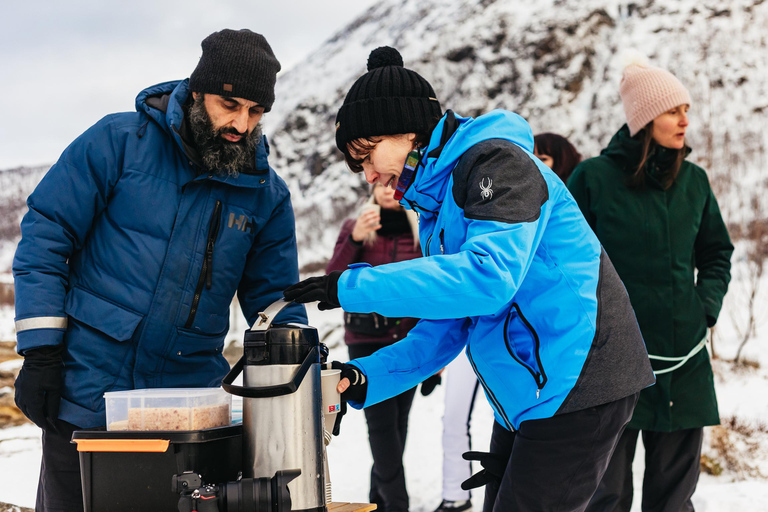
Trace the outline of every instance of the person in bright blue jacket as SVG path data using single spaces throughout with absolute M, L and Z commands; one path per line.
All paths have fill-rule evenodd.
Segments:
M 70 440 L 74 429 L 105 426 L 104 392 L 144 388 L 218 386 L 230 367 L 222 355 L 232 298 L 236 293 L 245 316 L 251 324 L 260 312 L 282 295 L 282 289 L 298 279 L 295 225 L 288 187 L 268 165 L 266 139 L 260 134 L 259 119 L 272 108 L 278 62 L 264 37 L 247 30 L 223 30 L 204 39 L 202 57 L 190 79 L 159 84 L 141 92 L 136 101 L 137 112 L 109 115 L 78 137 L 66 150 L 30 196 L 13 265 L 15 279 L 17 347 L 25 359 L 16 383 L 16 401 L 21 410 L 43 430 L 43 457 L 36 511 L 83 510 L 78 455 Z M 284 311 L 277 321 L 307 323 L 304 306 L 296 305 Z
M 496 415 L 489 454 L 472 452 L 464 456 L 481 462 L 485 470 L 466 481 L 464 487 L 487 483 L 484 511 L 583 510 L 598 485 L 619 437 L 630 418 L 640 390 L 655 383 L 650 363 L 626 290 L 569 192 L 557 175 L 533 156 L 533 134 L 524 118 L 499 109 L 473 119 L 442 111 L 433 89 L 423 77 L 403 67 L 402 59 L 395 49 L 384 47 L 370 53 L 367 72 L 354 83 L 337 115 L 336 142 L 353 171 L 363 172 L 369 183 L 384 183 L 404 193 L 401 204 L 420 213 L 419 231 L 424 258 L 372 267 L 360 263 L 347 270 L 303 281 L 285 290 L 285 298 L 301 302 L 320 300 L 320 309 L 340 306 L 346 311 L 423 318 L 404 339 L 369 356 L 342 365 L 341 397 L 357 408 L 368 406 L 411 388 L 465 352 Z M 410 157 L 418 161 L 413 172 L 406 166 Z

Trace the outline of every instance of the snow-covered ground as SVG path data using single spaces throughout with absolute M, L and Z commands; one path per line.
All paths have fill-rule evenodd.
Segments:
M 756 426 L 751 439 L 758 446 L 750 451 L 745 444 L 748 438 L 733 438 L 733 452 L 744 458 L 744 467 L 739 470 L 726 470 L 720 477 L 702 473 L 693 501 L 698 512 L 751 512 L 768 511 L 768 435 L 764 432 L 768 417 L 768 337 L 763 323 L 762 336 L 747 343 L 744 352 L 747 358 L 761 366 L 736 371 L 726 362 L 716 361 L 716 382 L 722 418 L 736 416 L 743 424 Z M 431 396 L 424 397 L 417 393 L 411 414 L 405 461 L 406 474 L 412 512 L 432 512 L 441 500 L 441 443 L 443 400 L 443 386 L 438 386 Z M 350 410 L 343 422 L 340 436 L 333 439 L 328 449 L 334 501 L 367 502 L 368 478 L 371 462 L 364 416 L 360 411 Z M 0 501 L 28 507 L 34 506 L 40 454 L 40 432 L 33 424 L 0 430 Z M 720 358 L 731 359 L 737 348 L 734 325 L 743 309 L 739 300 L 741 287 L 747 284 L 736 273 L 715 338 L 715 349 Z M 310 323 L 318 329 L 325 342 L 331 347 L 331 359 L 347 360 L 347 352 L 341 341 L 341 314 L 339 310 L 322 313 L 310 307 Z M 481 401 L 476 408 L 472 423 L 473 449 L 487 450 L 493 418 L 488 405 Z M 634 465 L 636 489 L 641 489 L 643 450 L 640 444 Z M 0 310 L 0 332 L 7 332 L 12 316 L 10 310 Z M 482 492 L 476 492 L 472 498 L 476 511 L 482 508 Z M 636 492 L 632 512 L 640 511 L 639 496 Z M 768 292 L 768 279 L 762 278 L 763 292 Z M 715 454 L 705 441 L 705 453 Z M 19 362 L 6 362 L 4 366 L 9 367 Z M 708 437 L 713 430 L 707 429 Z

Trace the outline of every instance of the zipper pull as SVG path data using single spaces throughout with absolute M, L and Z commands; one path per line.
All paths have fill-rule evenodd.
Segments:
M 444 229 L 441 229 L 440 233 L 439 234 L 440 244 L 440 248 L 441 254 L 445 254 L 444 245 Z
M 206 289 L 211 289 L 212 285 L 212 277 L 213 255 L 213 243 L 209 243 L 207 249 L 206 260 L 207 258 L 206 273 Z
M 536 374 L 536 378 L 537 388 L 536 395 L 537 401 L 540 397 L 540 392 L 543 386 L 543 384 L 541 378 L 541 373 L 537 371 Z

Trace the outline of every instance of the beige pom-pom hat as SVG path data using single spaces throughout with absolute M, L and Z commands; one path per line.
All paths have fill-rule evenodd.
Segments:
M 684 104 L 691 105 L 691 99 L 688 91 L 677 78 L 668 71 L 649 65 L 646 58 L 638 53 L 627 53 L 624 59 L 625 65 L 620 85 L 620 93 L 631 137 L 659 115 L 677 106 Z

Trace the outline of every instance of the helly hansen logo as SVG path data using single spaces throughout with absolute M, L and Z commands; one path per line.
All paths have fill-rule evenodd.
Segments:
M 253 234 L 255 231 L 254 222 L 248 218 L 244 214 L 236 217 L 234 213 L 230 213 L 228 220 L 228 228 L 234 228 L 244 232 L 249 231 Z

